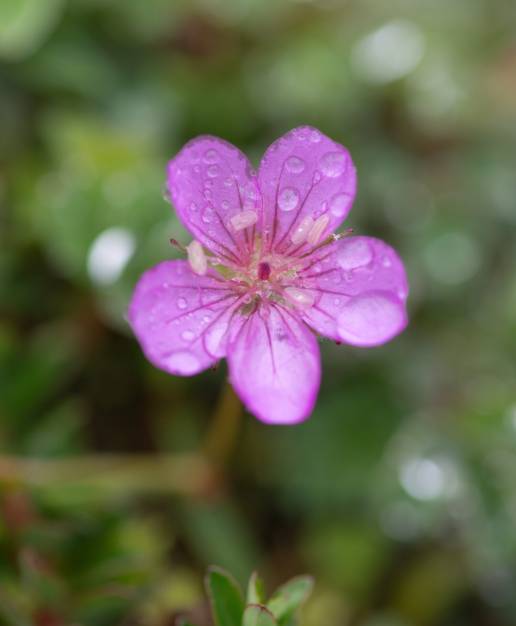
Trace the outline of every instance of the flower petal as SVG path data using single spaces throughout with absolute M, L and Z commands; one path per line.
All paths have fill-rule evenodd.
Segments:
M 323 239 L 341 224 L 350 210 L 356 191 L 356 177 L 355 168 L 347 150 L 324 135 L 314 128 L 305 126 L 294 129 L 273 143 L 265 153 L 259 168 L 258 183 L 263 197 L 264 215 L 263 231 L 268 233 L 269 248 L 283 253 L 301 247 L 306 249 Z M 314 227 L 313 236 L 309 237 L 310 229 Z M 308 239 L 312 244 L 302 244 Z
M 227 354 L 230 376 L 230 380 L 249 411 L 264 422 L 274 424 L 292 424 L 302 421 L 308 417 L 313 409 L 320 383 L 320 355 L 316 339 L 303 323 L 289 312 L 278 307 L 271 307 L 267 309 L 260 309 L 248 317 L 234 318 L 236 323 L 232 323 Z
M 146 356 L 155 366 L 172 374 L 189 376 L 208 368 L 225 355 L 227 326 L 238 302 L 238 297 L 213 275 L 199 276 L 193 272 L 186 261 L 164 261 L 143 274 L 134 291 L 128 314 L 130 324 L 141 345 Z
M 249 162 L 243 153 L 229 143 L 215 137 L 201 136 L 187 143 L 174 159 L 168 163 L 167 189 L 180 219 L 188 230 L 210 251 L 234 263 L 244 261 L 249 257 L 251 243 L 254 237 L 254 224 L 260 219 L 261 209 L 261 200 L 256 181 Z
M 300 283 L 305 288 L 317 293 L 317 299 L 313 307 L 303 311 L 303 319 L 319 333 L 338 341 L 365 347 L 383 344 L 402 331 L 407 323 L 405 304 L 408 294 L 408 284 L 403 263 L 395 251 L 383 241 L 369 237 L 348 237 L 322 248 L 311 256 L 307 267 L 300 276 Z

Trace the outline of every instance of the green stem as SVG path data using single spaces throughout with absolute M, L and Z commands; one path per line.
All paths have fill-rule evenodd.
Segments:
M 229 382 L 227 382 L 222 390 L 217 406 L 211 420 L 210 428 L 207 434 L 203 448 L 205 457 L 217 465 L 222 466 L 226 464 L 233 450 L 237 437 L 240 421 L 243 411 L 242 405 Z

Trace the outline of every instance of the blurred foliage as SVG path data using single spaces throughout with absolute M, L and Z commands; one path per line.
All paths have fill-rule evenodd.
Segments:
M 511 626 L 516 614 L 516 249 L 513 243 L 516 223 L 516 4 L 511 0 L 411 1 L 337 0 L 0 0 L 0 624 L 11 626 L 77 624 L 170 625 L 188 610 L 193 624 L 208 624 L 208 608 L 202 592 L 202 573 L 212 561 L 230 569 L 241 583 L 258 567 L 271 587 L 302 570 L 314 574 L 317 584 L 300 622 L 304 626 Z M 225 366 L 192 379 L 173 378 L 151 368 L 124 323 L 124 312 L 135 280 L 145 268 L 176 253 L 167 242 L 171 236 L 188 241 L 162 195 L 165 163 L 191 136 L 211 132 L 237 144 L 256 162 L 269 142 L 297 124 L 312 124 L 349 147 L 359 170 L 359 192 L 348 226 L 384 238 L 399 249 L 409 270 L 411 323 L 404 335 L 385 347 L 366 351 L 323 343 L 324 383 L 312 420 L 295 428 L 270 428 L 244 414 L 238 427 L 226 408 L 212 414 L 225 379 Z

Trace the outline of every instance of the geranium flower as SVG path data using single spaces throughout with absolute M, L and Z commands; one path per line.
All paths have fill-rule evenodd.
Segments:
M 234 146 L 216 137 L 202 136 L 190 141 L 168 165 L 167 189 L 181 221 L 195 238 L 186 249 L 188 260 L 166 260 L 146 272 L 138 282 L 129 309 L 129 321 L 149 361 L 169 374 L 191 376 L 212 366 L 223 357 L 227 358 L 231 383 L 249 411 L 266 423 L 291 424 L 305 420 L 312 412 L 320 384 L 321 366 L 316 334 L 356 346 L 369 347 L 385 343 L 403 330 L 407 323 L 405 303 L 409 291 L 403 264 L 394 249 L 376 238 L 333 234 L 349 213 L 356 191 L 356 172 L 348 151 L 312 127 L 299 127 L 284 135 L 268 148 L 256 174 L 245 156 Z

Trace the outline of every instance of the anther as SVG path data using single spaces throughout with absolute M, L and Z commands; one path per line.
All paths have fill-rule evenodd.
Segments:
M 206 274 L 207 270 L 207 259 L 201 244 L 197 240 L 193 240 L 186 248 L 188 259 L 190 266 L 194 273 L 201 275 Z
M 316 245 L 319 241 L 321 237 L 329 222 L 329 216 L 325 214 L 322 215 L 315 221 L 306 238 L 308 243 L 312 245 Z
M 255 224 L 258 220 L 258 216 L 256 212 L 251 210 L 245 210 L 238 213 L 231 218 L 230 222 L 232 226 L 235 231 L 239 231 L 244 229 Z

